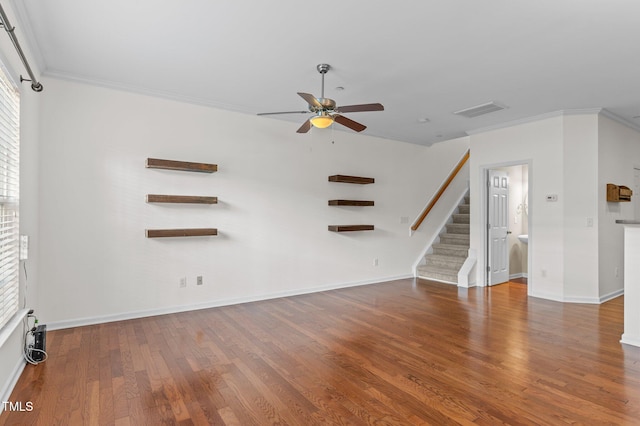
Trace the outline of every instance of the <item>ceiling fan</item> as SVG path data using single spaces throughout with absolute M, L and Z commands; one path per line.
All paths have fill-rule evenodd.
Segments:
M 340 114 L 343 113 L 356 112 L 379 111 L 384 110 L 383 104 L 377 103 L 363 104 L 343 106 L 336 106 L 336 102 L 332 99 L 324 98 L 324 76 L 331 68 L 329 64 L 320 64 L 316 66 L 318 71 L 322 76 L 322 89 L 320 98 L 315 98 L 312 94 L 297 92 L 308 104 L 308 110 L 304 111 L 293 111 L 262 113 L 256 115 L 274 115 L 278 114 L 313 113 L 313 117 L 306 121 L 302 125 L 297 131 L 297 133 L 305 133 L 309 131 L 312 126 L 319 128 L 325 128 L 330 126 L 335 122 L 347 127 L 357 132 L 363 131 L 367 127 L 362 124 L 352 120 Z

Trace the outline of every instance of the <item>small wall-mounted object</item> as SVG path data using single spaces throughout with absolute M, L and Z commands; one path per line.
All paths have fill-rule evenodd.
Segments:
M 211 196 L 195 196 L 173 195 L 147 194 L 146 199 L 147 203 L 177 203 L 200 204 L 217 204 L 217 197 Z
M 209 236 L 217 236 L 217 228 L 192 228 L 190 229 L 149 229 L 145 230 L 146 236 L 148 238 L 178 237 L 186 237 Z
M 353 176 L 343 175 L 334 175 L 328 177 L 328 181 L 332 182 L 336 182 L 356 184 L 371 184 L 375 183 L 375 179 L 373 178 Z
M 212 173 L 217 171 L 217 165 L 215 164 L 192 162 L 169 160 L 151 158 L 147 158 L 146 165 L 147 168 L 151 168 L 172 170 L 196 172 L 207 173 Z
M 627 202 L 631 201 L 632 191 L 631 189 L 625 186 L 621 186 L 613 184 L 607 184 L 607 202 Z
M 370 231 L 374 230 L 374 225 L 329 225 L 328 230 L 332 232 L 342 232 L 363 231 Z
M 348 200 L 339 199 L 335 200 L 329 200 L 328 203 L 329 206 L 374 206 L 374 201 L 364 200 Z

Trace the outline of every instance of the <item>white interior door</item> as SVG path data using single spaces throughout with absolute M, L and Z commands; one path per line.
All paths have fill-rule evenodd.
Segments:
M 509 280 L 508 232 L 508 194 L 509 192 L 507 171 L 490 170 L 488 178 L 489 180 L 488 185 L 489 189 L 488 194 L 488 235 L 489 285 L 493 285 L 503 283 Z

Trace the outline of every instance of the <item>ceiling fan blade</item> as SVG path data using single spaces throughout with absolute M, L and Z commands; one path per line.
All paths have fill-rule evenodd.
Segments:
M 354 112 L 377 111 L 383 111 L 384 109 L 383 105 L 379 103 L 371 103 L 369 104 L 362 104 L 356 105 L 340 106 L 336 108 L 336 111 L 341 113 Z
M 297 133 L 307 133 L 311 128 L 311 121 L 307 119 L 297 131 Z
M 366 129 L 366 126 L 365 126 L 360 123 L 354 121 L 341 115 L 332 115 L 334 121 L 347 127 L 357 132 L 360 132 Z
M 322 104 L 312 95 L 307 93 L 297 92 L 297 94 L 303 98 L 310 106 L 318 108 L 322 108 Z
M 306 110 L 308 111 L 293 111 L 275 112 L 257 113 L 258 116 L 266 115 L 270 115 L 289 114 L 303 114 L 310 113 L 310 111 Z

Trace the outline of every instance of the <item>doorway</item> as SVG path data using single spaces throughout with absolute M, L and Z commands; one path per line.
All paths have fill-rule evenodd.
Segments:
M 487 286 L 496 285 L 512 280 L 529 284 L 530 247 L 532 243 L 531 232 L 531 219 L 529 203 L 529 185 L 531 168 L 529 163 L 518 163 L 487 167 L 484 170 L 486 194 L 482 198 L 484 203 L 485 229 L 484 237 L 485 245 L 485 282 Z

